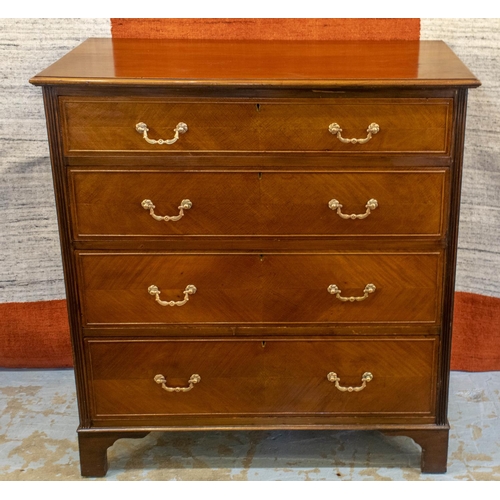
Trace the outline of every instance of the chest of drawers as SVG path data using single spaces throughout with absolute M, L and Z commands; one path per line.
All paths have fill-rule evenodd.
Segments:
M 467 90 L 480 84 L 443 42 L 192 42 L 90 39 L 30 81 L 43 87 L 73 345 L 80 418 L 78 430 L 82 475 L 103 476 L 107 471 L 106 449 L 119 438 L 143 436 L 152 431 L 230 429 L 376 429 L 391 435 L 408 435 L 422 446 L 422 471 L 445 472 L 448 446 L 447 398 L 458 218 Z

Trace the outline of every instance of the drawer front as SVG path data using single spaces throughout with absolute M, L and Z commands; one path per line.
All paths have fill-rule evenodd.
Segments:
M 372 340 L 296 341 L 154 341 L 90 340 L 85 344 L 89 360 L 94 417 L 184 415 L 250 415 L 300 413 L 365 414 L 414 414 L 429 415 L 434 412 L 434 403 L 437 341 L 431 338 L 389 340 L 379 338 Z M 341 390 L 350 387 L 362 390 Z
M 441 236 L 443 227 L 447 174 L 446 170 L 418 171 L 347 171 L 326 173 L 312 172 L 297 173 L 285 172 L 167 172 L 159 170 L 112 170 L 70 169 L 74 239 L 146 237 L 162 237 L 267 236 L 377 236 Z M 183 200 L 189 200 L 189 206 L 181 210 Z M 157 220 L 166 216 L 168 220 Z
M 193 324 L 237 324 L 274 323 L 279 324 L 364 323 L 414 323 L 437 324 L 441 306 L 442 253 L 337 253 L 315 254 L 197 254 L 151 253 L 137 254 L 80 252 L 78 256 L 84 325 Z M 175 305 L 161 304 L 173 301 Z
M 412 98 L 390 99 L 350 98 L 306 100 L 229 100 L 211 101 L 109 98 L 87 98 L 61 97 L 60 101 L 64 127 L 63 137 L 65 154 L 70 156 L 93 152 L 171 154 L 219 151 L 250 152 L 288 152 L 375 153 L 405 153 L 420 152 L 442 154 L 449 153 L 452 118 L 452 99 L 430 99 Z M 147 139 L 172 142 L 150 144 L 143 135 L 146 128 Z M 187 125 L 178 133 L 174 132 L 179 123 Z M 369 128 L 374 123 L 379 127 Z

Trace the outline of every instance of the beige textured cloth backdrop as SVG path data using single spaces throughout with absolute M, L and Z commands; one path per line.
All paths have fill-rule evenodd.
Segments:
M 465 144 L 462 200 L 460 220 L 458 263 L 456 290 L 470 292 L 500 298 L 500 19 L 421 19 L 421 39 L 442 39 L 449 45 L 482 83 L 481 87 L 470 92 Z
M 111 37 L 110 19 L 2 19 L 0 33 L 0 79 L 2 88 L 0 94 L 0 198 L 0 303 L 49 300 L 65 298 L 58 232 L 43 103 L 40 89 L 28 84 L 29 79 L 90 36 Z

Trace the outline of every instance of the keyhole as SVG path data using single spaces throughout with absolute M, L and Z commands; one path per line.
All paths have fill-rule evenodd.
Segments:
M 258 179 L 261 180 L 262 178 L 262 174 L 260 171 L 258 174 Z
M 262 341 L 261 343 L 261 347 L 264 348 L 265 348 L 266 344 L 266 341 Z
M 256 104 L 256 109 L 258 113 L 260 110 L 260 104 Z

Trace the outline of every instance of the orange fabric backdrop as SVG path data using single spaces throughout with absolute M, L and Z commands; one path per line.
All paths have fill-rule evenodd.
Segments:
M 476 371 L 489 371 L 500 370 L 500 327 L 497 321 L 500 316 L 500 299 L 466 292 L 455 292 L 455 308 L 453 326 L 453 335 L 451 365 L 451 370 Z
M 70 341 L 66 300 L 47 301 L 18 303 L 6 303 L 0 304 L 0 367 L 13 368 L 22 367 L 37 368 L 69 367 L 73 365 Z
M 115 18 L 110 20 L 112 36 L 118 38 L 154 38 L 177 39 L 237 39 L 242 40 L 249 39 L 272 40 L 418 40 L 420 35 L 420 19 L 326 19 L 279 19 L 271 18 L 259 19 L 249 18 L 245 19 L 225 18 L 197 19 L 164 19 L 125 19 Z

